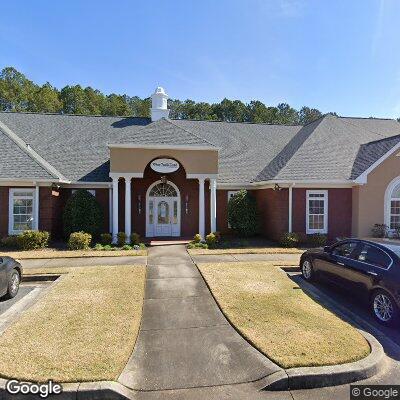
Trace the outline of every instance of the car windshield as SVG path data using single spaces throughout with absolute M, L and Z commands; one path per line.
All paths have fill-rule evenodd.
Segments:
M 385 242 L 384 246 L 393 252 L 399 257 L 400 257 L 400 245 L 390 244 L 386 244 Z

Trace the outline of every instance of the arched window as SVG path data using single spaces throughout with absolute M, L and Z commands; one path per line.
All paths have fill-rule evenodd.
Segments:
M 177 197 L 177 193 L 174 187 L 168 184 L 158 183 L 158 184 L 154 186 L 151 190 L 149 194 L 150 197 Z
M 392 229 L 396 229 L 400 228 L 400 183 L 399 181 L 394 187 L 391 193 L 390 202 L 390 213 L 389 228 Z

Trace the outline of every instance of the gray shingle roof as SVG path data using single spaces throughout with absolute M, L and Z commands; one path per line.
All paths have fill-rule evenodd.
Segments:
M 242 183 L 271 180 L 342 180 L 355 179 L 374 162 L 400 141 L 400 125 L 397 121 L 381 119 L 345 118 L 328 115 L 303 127 L 297 126 L 181 120 L 162 120 L 152 123 L 147 118 L 84 116 L 49 114 L 15 113 L 1 112 L 0 120 L 22 139 L 50 164 L 71 181 L 84 181 L 103 182 L 109 180 L 109 144 L 124 143 L 155 145 L 167 145 L 214 146 L 219 148 L 219 183 Z M 53 178 L 33 159 L 0 132 L 0 147 L 7 150 L 0 161 L 0 177 L 49 179 Z
M 25 151 L 23 150 L 3 132 L 0 129 L 0 147 L 1 151 L 0 172 L 0 178 L 9 179 L 20 179 L 39 180 L 43 179 L 48 180 L 55 179 L 55 177 L 51 175 L 36 161 Z

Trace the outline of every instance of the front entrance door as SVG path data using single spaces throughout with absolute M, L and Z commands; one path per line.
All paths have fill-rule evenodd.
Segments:
M 146 222 L 146 237 L 155 237 L 160 236 L 164 237 L 171 236 L 175 237 L 180 236 L 180 199 L 178 190 L 174 184 L 157 182 L 150 187 L 148 193 L 146 211 L 147 209 Z

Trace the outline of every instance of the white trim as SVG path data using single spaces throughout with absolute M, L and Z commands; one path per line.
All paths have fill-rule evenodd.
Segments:
M 360 175 L 356 178 L 355 182 L 362 184 L 366 184 L 367 182 L 367 178 L 368 174 L 394 153 L 395 152 L 400 149 L 400 141 L 381 157 L 376 161 L 366 170 Z
M 186 178 L 189 179 L 200 179 L 204 180 L 209 179 L 216 179 L 218 178 L 218 174 L 186 174 Z
M 128 173 L 124 172 L 110 172 L 109 175 L 111 179 L 115 179 L 122 178 L 126 179 L 139 178 L 143 178 L 143 172 L 132 172 Z
M 72 188 L 77 189 L 81 188 L 86 189 L 95 189 L 108 188 L 112 187 L 112 182 L 73 182 L 69 184 L 60 184 L 60 187 L 65 188 Z
M 109 148 L 121 148 L 144 149 L 167 149 L 190 150 L 204 150 L 219 151 L 219 147 L 207 146 L 203 146 L 205 145 L 200 146 L 180 145 L 147 145 L 143 144 L 123 143 L 121 144 L 115 143 L 111 144 L 107 144 Z
M 307 190 L 306 193 L 306 234 L 310 234 L 317 233 L 327 234 L 328 230 L 328 190 Z M 310 194 L 323 194 L 324 196 L 323 198 L 319 198 L 324 200 L 324 228 L 322 229 L 310 229 L 309 226 L 309 206 Z
M 152 188 L 163 181 L 159 180 L 152 183 L 148 188 L 146 192 L 146 211 L 145 215 L 146 225 L 146 237 L 157 237 L 154 234 L 154 229 L 152 230 L 150 229 L 149 218 L 148 220 L 149 214 L 149 205 L 150 197 L 149 195 Z M 181 196 L 180 191 L 177 185 L 172 182 L 167 180 L 167 184 L 168 184 L 174 188 L 177 194 L 177 197 L 171 197 L 169 198 L 177 201 L 177 210 L 178 226 L 179 230 L 171 236 L 181 236 Z M 153 202 L 153 225 L 154 227 L 157 216 L 156 204 Z M 151 197 L 154 199 L 158 199 L 161 197 Z
M 384 198 L 384 224 L 388 226 L 388 229 L 390 229 L 391 203 L 391 199 L 393 191 L 398 184 L 400 184 L 400 176 L 399 176 L 395 178 L 388 184 L 388 185 L 385 191 Z
M 11 140 L 17 145 L 42 167 L 51 175 L 53 175 L 61 181 L 69 182 L 67 181 L 69 180 L 65 177 L 56 169 L 35 151 L 31 147 L 31 146 L 24 141 L 16 134 L 6 125 L 0 120 L 0 128 L 9 138 Z
M 39 199 L 37 187 L 33 188 L 30 187 L 26 188 L 10 188 L 9 191 L 8 219 L 8 235 L 16 235 L 21 233 L 24 231 L 14 230 L 13 228 L 14 222 L 13 203 L 14 197 L 14 193 L 23 192 L 30 192 L 32 196 L 32 215 L 33 221 L 32 226 L 32 230 L 38 230 L 39 204 Z
M 217 211 L 216 188 L 216 180 L 211 178 L 210 183 L 210 229 L 211 233 L 216 232 L 217 230 L 216 219 L 217 215 Z

